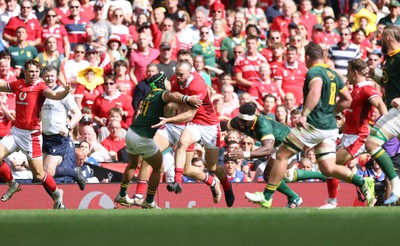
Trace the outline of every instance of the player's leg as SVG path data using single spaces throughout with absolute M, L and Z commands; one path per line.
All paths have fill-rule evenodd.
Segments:
M 20 191 L 21 190 L 21 186 L 16 182 L 12 175 L 11 170 L 9 166 L 4 160 L 9 155 L 16 150 L 16 146 L 11 135 L 10 135 L 3 138 L 1 143 L 0 144 L 0 177 L 8 184 L 8 188 L 5 194 L 1 197 L 1 201 L 5 202 L 6 201 L 10 199 L 13 195 L 15 193 Z M 8 144 L 7 148 L 4 144 L 3 146 L 3 141 Z
M 180 193 L 181 191 L 182 177 L 184 169 L 185 164 L 187 160 L 186 157 L 186 151 L 189 146 L 200 139 L 199 133 L 194 131 L 193 128 L 187 127 L 182 131 L 182 132 L 178 142 L 176 151 L 175 156 L 175 172 L 174 185 L 176 185 L 176 189 L 172 190 L 176 193 Z
M 355 174 L 349 169 L 347 167 L 338 165 L 336 163 L 336 157 L 335 146 L 331 143 L 325 142 L 321 142 L 315 149 L 317 159 L 321 172 L 327 176 L 337 178 L 346 182 L 352 183 L 360 188 L 367 200 L 367 206 L 373 206 L 376 202 L 374 188 L 374 182 L 368 177 L 364 178 Z
M 138 166 L 140 156 L 137 154 L 133 154 L 129 153 L 128 149 L 127 149 L 129 156 L 129 162 L 125 169 L 124 173 L 123 174 L 120 186 L 120 190 L 114 200 L 117 203 L 121 205 L 129 207 L 129 206 L 136 205 L 138 206 L 142 204 L 136 204 L 134 200 L 127 195 L 127 190 Z
M 294 208 L 300 206 L 302 202 L 302 198 L 289 187 L 283 179 L 277 189 L 277 191 L 278 191 L 283 194 L 287 197 L 288 201 L 287 205 L 284 207 L 289 208 Z M 264 170 L 263 177 L 265 182 L 268 183 L 268 181 L 271 170 L 273 163 L 273 158 L 269 158 L 266 166 Z
M 141 204 L 142 208 L 147 209 L 160 209 L 157 205 L 154 200 L 155 195 L 160 182 L 162 170 L 162 153 L 158 150 L 155 154 L 150 157 L 144 158 L 145 162 L 149 163 L 152 167 L 152 171 L 149 179 L 147 193 L 145 201 Z
M 399 110 L 392 109 L 379 120 L 371 131 L 370 135 L 367 139 L 366 146 L 367 151 L 371 156 L 378 164 L 382 169 L 391 183 L 392 193 L 388 199 L 383 203 L 386 205 L 396 203 L 400 196 L 400 180 L 394 168 L 393 162 L 387 152 L 382 148 L 383 144 L 394 137 L 400 137 L 400 117 Z
M 327 182 L 328 198 L 325 204 L 318 208 L 323 209 L 332 209 L 337 208 L 338 205 L 337 198 L 339 186 L 339 179 L 331 177 L 328 177 L 326 181 Z M 349 151 L 343 146 L 341 146 L 336 152 L 336 164 L 339 165 L 344 165 L 354 157 L 349 153 Z
M 54 177 L 55 175 L 57 166 L 61 164 L 62 160 L 62 156 L 55 155 L 43 154 L 43 163 L 44 171 L 45 171 L 49 174 Z

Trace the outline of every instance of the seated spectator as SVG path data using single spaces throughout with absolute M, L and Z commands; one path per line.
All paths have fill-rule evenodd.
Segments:
M 26 155 L 24 154 L 20 151 L 13 153 L 3 160 L 7 163 L 0 163 L 0 167 L 2 165 L 9 165 L 11 169 L 11 173 L 13 177 L 18 183 L 23 184 L 27 184 L 32 183 L 33 177 L 32 173 L 29 167 L 29 165 L 27 161 Z
M 122 121 L 122 112 L 121 108 L 115 107 L 109 111 L 108 117 L 106 122 L 109 122 L 113 120 L 116 120 L 120 122 Z M 107 126 L 104 126 L 100 128 L 98 132 L 98 137 L 100 143 L 110 135 L 110 131 L 109 131 Z M 120 137 L 124 139 L 127 131 L 125 129 L 121 128 L 120 131 Z
M 75 99 L 81 110 L 85 105 L 92 109 L 95 99 L 105 91 L 102 85 L 104 83 L 103 74 L 103 69 L 96 67 L 89 67 L 79 71 L 77 79 L 78 85 L 75 92 Z
M 375 206 L 381 206 L 383 205 L 383 201 L 387 199 L 387 197 L 389 197 L 391 189 L 389 188 L 390 186 L 389 180 L 387 179 L 385 174 L 377 163 L 377 162 L 372 159 L 366 163 L 366 168 L 364 172 L 363 173 L 363 177 L 371 177 L 374 179 L 375 183 L 375 193 L 377 200 Z
M 99 125 L 101 127 L 106 125 L 105 121 L 106 122 L 110 108 L 117 107 L 121 109 L 123 118 L 122 119 L 121 124 L 124 129 L 128 128 L 132 122 L 132 118 L 134 114 L 133 108 L 131 104 L 132 98 L 126 95 L 121 94 L 116 88 L 116 84 L 115 79 L 113 75 L 107 75 L 105 79 L 104 86 L 104 92 L 95 98 L 92 108 L 94 119 Z
M 97 162 L 104 162 L 111 161 L 111 158 L 107 151 L 97 140 L 96 132 L 94 130 L 92 126 L 88 125 L 84 125 L 84 126 L 80 128 L 80 141 L 84 140 L 89 143 L 89 147 L 90 153 L 89 151 L 88 156 L 90 156 L 94 158 Z
M 276 114 L 275 112 L 276 120 L 276 121 L 285 125 L 289 125 L 288 122 L 288 114 L 286 109 L 285 106 L 281 105 L 278 105 L 276 108 Z
M 289 127 L 293 128 L 296 127 L 300 117 L 301 117 L 301 110 L 297 109 L 295 109 L 291 111 L 290 118 L 290 122 Z
M 208 87 L 211 87 L 211 77 L 204 69 L 205 65 L 204 60 L 204 56 L 200 55 L 196 55 L 193 60 L 193 66 L 195 70 L 199 73 L 204 80 Z
M 249 136 L 244 135 L 240 141 L 240 148 L 244 151 L 245 151 L 249 152 L 254 150 L 258 147 L 256 147 L 253 139 Z M 249 170 L 252 169 L 253 164 L 256 159 L 254 158 L 244 158 L 241 164 L 243 165 L 240 167 L 249 166 Z
M 227 156 L 229 155 L 225 155 L 224 158 L 224 168 L 229 182 L 249 182 L 252 180 L 248 179 L 248 178 L 244 172 L 240 170 L 240 166 L 239 168 L 237 161 L 232 159 Z
M 111 158 L 112 161 L 127 162 L 129 161 L 128 156 L 126 152 L 126 146 L 125 139 L 120 137 L 121 123 L 120 121 L 116 120 L 111 120 L 108 124 L 108 129 L 110 133 L 110 135 L 100 143 L 102 144 L 100 145 L 104 146 L 108 153 Z
M 239 108 L 239 104 L 238 95 L 234 92 L 234 88 L 233 85 L 229 84 L 224 84 L 221 89 L 221 93 L 223 97 L 223 106 L 222 115 L 224 115 L 230 118 L 232 118 L 232 112 L 233 112 Z
M 84 163 L 87 163 L 88 158 L 85 152 L 85 151 L 80 148 L 76 148 L 75 150 L 76 162 L 76 166 L 77 170 L 85 180 L 85 182 L 90 183 L 99 183 L 99 180 L 95 177 L 93 175 L 93 170 L 86 164 Z
M 260 77 L 258 82 L 254 82 L 250 88 L 249 89 L 249 93 L 251 94 L 255 101 L 258 109 L 261 110 L 263 109 L 263 102 L 264 96 L 268 94 L 272 94 L 275 97 L 280 99 L 278 86 L 275 82 L 275 81 L 270 79 L 271 71 L 269 65 L 266 63 L 260 65 L 259 71 Z
M 93 157 L 89 156 L 90 154 L 90 143 L 84 140 L 83 140 L 79 143 L 78 148 L 83 152 L 84 156 L 84 161 L 85 163 L 89 163 L 95 165 L 99 165 L 99 164 Z M 77 160 L 78 164 L 80 161 L 78 158 Z M 86 177 L 85 174 L 84 177 Z

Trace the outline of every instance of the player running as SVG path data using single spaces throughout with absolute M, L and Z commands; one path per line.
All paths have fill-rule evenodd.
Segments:
M 338 136 L 338 131 L 334 115 L 349 107 L 351 102 L 351 96 L 347 88 L 338 74 L 323 62 L 324 52 L 319 45 L 311 43 L 306 47 L 306 64 L 309 69 L 306 76 L 305 84 L 303 88 L 304 96 L 303 111 L 296 128 L 292 129 L 291 133 L 286 137 L 282 146 L 278 149 L 276 161 L 274 160 L 267 186 L 263 193 L 254 193 L 246 192 L 245 196 L 249 201 L 259 204 L 263 207 L 269 208 L 272 204 L 272 195 L 279 186 L 284 176 L 288 161 L 290 157 L 299 152 L 308 148 L 314 147 L 319 167 L 321 171 L 324 175 L 334 177 L 354 184 L 360 188 L 366 198 L 368 206 L 373 206 L 375 201 L 374 188 L 374 181 L 370 178 L 363 178 L 354 174 L 347 168 L 343 166 L 336 165 L 336 140 Z M 336 101 L 338 94 L 340 99 Z
M 42 145 L 42 139 L 40 123 L 40 113 L 44 100 L 47 98 L 55 100 L 61 100 L 69 94 L 70 88 L 70 84 L 62 91 L 54 91 L 46 85 L 40 77 L 40 72 L 41 64 L 34 60 L 27 60 L 24 65 L 24 69 L 25 79 L 21 79 L 8 84 L 4 81 L 0 79 L 0 91 L 7 92 L 13 92 L 16 96 L 16 119 L 9 135 L 5 136 L 0 143 L 0 172 L 0 176 L 7 182 L 9 187 L 6 193 L 0 198 L 4 202 L 10 199 L 14 193 L 21 190 L 20 185 L 13 179 L 10 168 L 2 161 L 13 152 L 20 150 L 27 156 L 29 166 L 33 174 L 33 178 L 41 182 L 46 191 L 54 200 L 54 209 L 64 209 L 63 198 L 63 191 L 57 188 L 56 184 L 52 176 L 43 170 Z

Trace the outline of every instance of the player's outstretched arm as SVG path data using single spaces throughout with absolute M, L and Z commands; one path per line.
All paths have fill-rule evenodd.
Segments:
M 180 104 L 185 103 L 189 105 L 197 108 L 201 106 L 202 102 L 202 100 L 196 95 L 190 96 L 184 95 L 178 92 L 165 91 L 165 92 L 163 95 L 163 100 L 167 103 L 171 102 L 180 103 Z
M 152 128 L 157 128 L 165 124 L 169 123 L 188 122 L 192 120 L 196 114 L 197 110 L 196 108 L 192 108 L 182 113 L 170 118 L 160 117 L 160 122 L 154 125 L 152 125 Z
M 65 98 L 69 93 L 71 88 L 71 85 L 69 84 L 67 84 L 65 88 L 65 90 L 57 92 L 51 89 L 50 88 L 46 90 L 45 95 L 47 98 L 55 100 L 61 100 Z

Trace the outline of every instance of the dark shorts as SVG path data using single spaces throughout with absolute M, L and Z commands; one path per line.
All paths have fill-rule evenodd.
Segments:
M 70 140 L 70 136 L 64 137 L 58 134 L 54 135 L 49 135 L 43 134 L 43 139 L 42 152 L 48 154 L 48 155 L 59 156 L 64 156 L 68 148 L 68 147 Z

